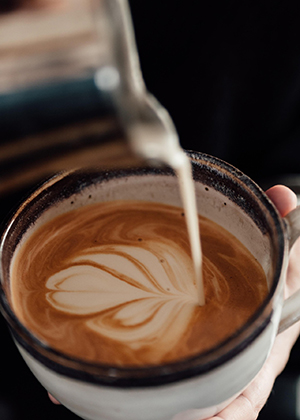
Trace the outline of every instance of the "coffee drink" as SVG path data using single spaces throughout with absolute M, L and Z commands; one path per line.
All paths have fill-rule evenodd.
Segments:
M 220 226 L 204 217 L 200 217 L 203 258 L 203 275 L 206 304 L 199 306 L 193 265 L 184 214 L 181 208 L 165 204 L 131 200 L 117 200 L 87 205 L 67 212 L 53 218 L 32 231 L 16 252 L 11 268 L 12 305 L 18 317 L 31 332 L 48 345 L 71 356 L 89 361 L 124 366 L 140 366 L 162 364 L 189 357 L 218 345 L 231 335 L 247 321 L 259 306 L 267 294 L 267 286 L 265 274 L 261 266 L 244 246 L 232 235 Z

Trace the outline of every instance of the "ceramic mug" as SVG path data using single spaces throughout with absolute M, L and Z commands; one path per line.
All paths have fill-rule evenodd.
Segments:
M 217 413 L 232 401 L 255 377 L 268 357 L 277 333 L 288 327 L 300 318 L 300 291 L 287 300 L 283 301 L 283 291 L 290 249 L 300 233 L 300 211 L 299 207 L 283 218 L 262 190 L 250 179 L 231 165 L 208 155 L 190 152 L 189 155 L 193 166 L 198 212 L 224 227 L 241 241 L 261 264 L 266 274 L 269 290 L 267 297 L 251 319 L 230 337 L 211 350 L 170 364 L 155 367 L 123 368 L 80 361 L 55 350 L 39 340 L 18 321 L 11 305 L 10 290 L 10 264 L 15 251 L 32 225 L 39 225 L 57 214 L 88 203 L 119 199 L 147 200 L 181 206 L 176 176 L 169 168 L 140 168 L 103 172 L 68 172 L 60 174 L 45 183 L 24 202 L 12 218 L 2 237 L 1 252 L 1 283 L 0 296 L 1 310 L 7 322 L 13 338 L 21 354 L 36 377 L 47 390 L 64 405 L 79 416 L 87 420 L 197 420 L 204 419 Z

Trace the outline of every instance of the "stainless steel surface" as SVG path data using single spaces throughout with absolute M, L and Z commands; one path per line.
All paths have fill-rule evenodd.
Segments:
M 38 180 L 47 175 L 60 170 L 83 166 L 95 166 L 107 167 L 125 165 L 135 165 L 146 159 L 169 163 L 169 148 L 179 149 L 178 137 L 168 114 L 147 91 L 141 73 L 129 8 L 127 0 L 84 0 L 60 1 L 28 2 L 37 6 L 29 8 L 17 8 L 10 13 L 0 14 L 0 129 L 2 133 L 0 144 L 0 194 L 18 188 L 24 184 Z M 77 90 L 79 85 L 89 85 L 90 93 L 88 89 Z M 40 7 L 52 3 L 57 7 Z

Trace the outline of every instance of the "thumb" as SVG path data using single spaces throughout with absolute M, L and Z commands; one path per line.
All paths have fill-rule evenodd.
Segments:
M 292 190 L 285 186 L 281 185 L 275 185 L 266 191 L 267 196 L 268 196 L 275 205 L 277 208 L 282 217 L 286 216 L 287 212 L 288 213 L 296 207 L 297 203 L 297 196 Z

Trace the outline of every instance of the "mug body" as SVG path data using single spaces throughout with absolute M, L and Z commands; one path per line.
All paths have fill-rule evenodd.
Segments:
M 196 420 L 208 418 L 220 411 L 252 381 L 260 370 L 269 354 L 277 333 L 283 301 L 283 288 L 288 258 L 288 247 L 284 222 L 268 198 L 256 184 L 235 168 L 211 156 L 190 152 L 189 156 L 192 162 L 198 213 L 219 224 L 235 236 L 252 254 L 260 263 L 266 275 L 269 290 L 268 295 L 251 319 L 230 337 L 209 351 L 174 363 L 148 368 L 124 368 L 90 363 L 75 359 L 58 352 L 39 340 L 21 324 L 15 315 L 10 302 L 10 267 L 13 255 L 31 233 L 42 224 L 60 214 L 88 204 L 116 200 L 135 200 L 150 201 L 178 206 L 182 206 L 176 177 L 170 169 L 145 167 L 102 172 L 96 170 L 87 172 L 79 171 L 63 173 L 49 180 L 27 199 L 15 214 L 3 235 L 1 249 L 1 310 L 7 321 L 14 340 L 26 363 L 43 386 L 66 407 L 86 420 L 171 420 Z

